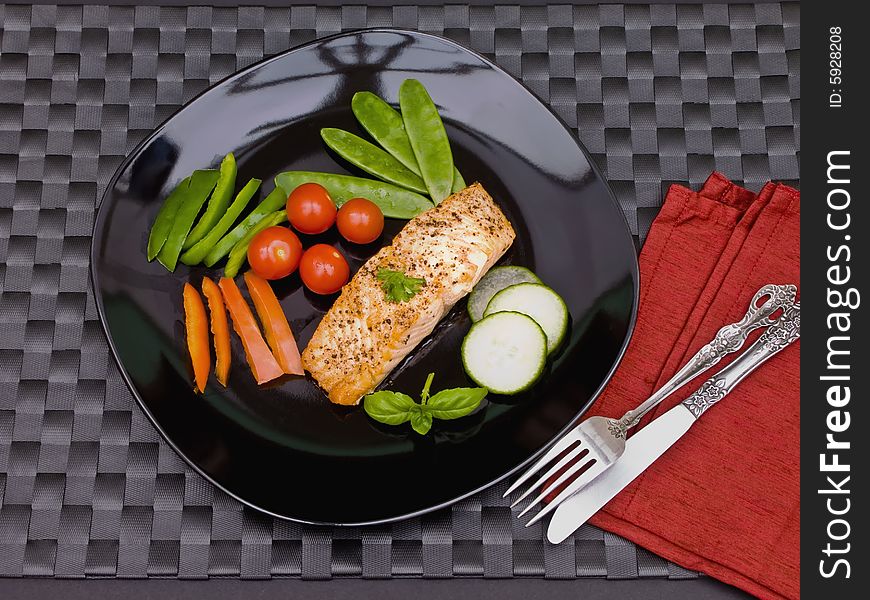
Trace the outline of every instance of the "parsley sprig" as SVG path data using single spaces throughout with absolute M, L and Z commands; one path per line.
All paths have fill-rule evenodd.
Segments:
M 378 280 L 382 282 L 381 286 L 385 293 L 387 300 L 395 303 L 408 301 L 412 297 L 418 293 L 422 287 L 426 285 L 425 279 L 421 278 L 409 277 L 404 272 L 384 268 L 380 268 L 377 273 Z

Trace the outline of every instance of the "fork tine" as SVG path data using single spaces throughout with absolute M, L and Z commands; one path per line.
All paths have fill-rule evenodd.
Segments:
M 578 426 L 559 440 L 537 461 L 513 483 L 503 495 L 504 498 L 514 491 L 545 465 L 552 460 L 571 445 L 575 441 L 579 439 L 578 434 Z
M 607 463 L 599 461 L 583 473 L 583 474 L 570 484 L 539 512 L 526 523 L 525 527 L 529 527 L 558 507 L 561 503 L 584 487 L 609 467 L 613 463 Z M 537 500 L 524 511 L 525 512 L 539 501 Z
M 573 460 L 577 459 L 578 455 L 585 450 L 589 449 L 583 444 L 581 439 L 581 443 L 569 452 L 543 475 L 536 481 L 528 486 L 528 488 L 509 506 L 512 508 L 537 489 L 539 489 L 547 480 Z
M 593 459 L 591 456 L 589 460 L 579 461 L 572 465 L 561 475 L 551 483 L 543 488 L 539 494 L 516 518 L 520 518 L 524 515 L 540 502 L 555 489 L 572 477 L 584 467 L 590 463 Z

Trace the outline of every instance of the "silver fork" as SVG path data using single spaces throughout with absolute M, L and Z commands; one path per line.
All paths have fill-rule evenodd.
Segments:
M 796 292 L 795 285 L 778 285 L 768 284 L 759 289 L 751 301 L 748 311 L 740 321 L 722 327 L 712 341 L 699 350 L 672 378 L 638 407 L 627 412 L 619 419 L 596 416 L 582 422 L 555 443 L 551 448 L 508 488 L 504 495 L 509 495 L 565 452 L 571 449 L 514 500 L 510 507 L 515 506 L 566 466 L 572 464 L 561 475 L 542 489 L 540 493 L 517 517 L 522 517 L 552 491 L 581 471 L 580 475 L 571 487 L 577 490 L 609 468 L 624 452 L 627 431 L 638 423 L 642 417 L 683 385 L 719 362 L 723 357 L 740 349 L 750 333 L 760 327 L 765 327 L 774 322 L 770 315 L 794 303 Z M 530 526 L 554 509 L 560 502 L 553 501 L 545 507 L 525 525 Z M 769 296 L 763 303 L 759 303 L 764 296 Z

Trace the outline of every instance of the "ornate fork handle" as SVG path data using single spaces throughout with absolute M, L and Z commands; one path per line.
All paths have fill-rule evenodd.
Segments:
M 786 347 L 800 337 L 800 302 L 786 308 L 778 320 L 767 329 L 757 341 L 732 363 L 707 381 L 693 394 L 682 403 L 697 419 L 708 409 L 726 395 L 756 368 L 766 360 Z
M 747 312 L 740 321 L 722 327 L 717 333 L 713 340 L 703 347 L 667 382 L 643 403 L 636 408 L 625 413 L 621 419 L 609 421 L 609 429 L 617 437 L 624 438 L 627 430 L 636 425 L 642 417 L 676 390 L 695 377 L 718 363 L 723 357 L 741 348 L 749 334 L 757 328 L 771 325 L 773 321 L 769 316 L 779 309 L 784 309 L 793 304 L 797 290 L 795 285 L 778 285 L 768 284 L 759 289 L 753 298 Z M 759 306 L 759 300 L 765 296 L 769 296 L 767 300 Z

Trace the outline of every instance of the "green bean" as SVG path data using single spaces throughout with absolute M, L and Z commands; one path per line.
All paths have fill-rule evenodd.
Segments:
M 400 87 L 399 96 L 402 118 L 424 180 L 434 203 L 437 204 L 450 194 L 454 177 L 454 166 L 449 141 L 437 108 L 423 85 L 417 79 L 406 79 Z
M 452 186 L 451 193 L 455 193 L 460 191 L 468 186 L 458 169 L 454 165 L 454 174 Z
M 234 278 L 247 260 L 247 250 L 253 237 L 261 231 L 269 227 L 277 225 L 288 220 L 286 210 L 281 210 L 267 215 L 249 230 L 237 243 L 230 252 L 224 270 L 224 277 Z
M 225 212 L 233 193 L 237 171 L 237 166 L 233 153 L 228 153 L 221 162 L 220 169 L 220 175 L 205 212 L 189 234 L 182 249 L 187 250 L 206 236 L 212 229 Z
M 276 211 L 285 206 L 288 194 L 280 187 L 276 187 L 252 212 L 227 234 L 223 236 L 209 252 L 205 258 L 204 263 L 208 268 L 212 266 L 229 253 L 239 240 L 243 238 L 247 232 L 267 215 Z
M 217 174 L 213 171 L 196 171 L 192 174 L 190 183 L 181 206 L 173 217 L 173 221 L 171 229 L 164 244 L 157 255 L 157 260 L 170 271 L 174 271 L 184 243 L 199 212 L 215 185 Z
M 235 221 L 250 201 L 259 188 L 262 181 L 255 178 L 249 181 L 238 194 L 230 207 L 208 234 L 183 254 L 180 259 L 184 264 L 193 265 L 201 263 L 206 256 L 215 246 Z
M 275 179 L 276 185 L 283 188 L 287 195 L 301 184 L 310 182 L 317 183 L 325 187 L 338 207 L 353 198 L 360 197 L 368 199 L 377 205 L 386 217 L 409 219 L 432 207 L 432 203 L 424 196 L 394 185 L 369 179 L 337 174 L 297 171 L 289 171 L 277 175 Z
M 191 178 L 189 175 L 176 186 L 165 200 L 161 206 L 150 232 L 147 247 L 147 257 L 148 261 L 152 261 L 157 255 L 164 244 L 172 228 L 175 216 L 179 208 L 182 204 L 188 190 Z
M 349 132 L 334 128 L 322 128 L 321 136 L 326 144 L 334 151 L 347 161 L 379 179 L 422 194 L 427 194 L 427 188 L 421 177 L 407 168 L 389 153 L 361 138 Z
M 408 169 L 417 175 L 421 175 L 421 171 L 407 135 L 402 117 L 399 112 L 378 96 L 370 92 L 365 91 L 354 94 L 352 101 L 352 110 L 358 121 L 371 137 Z

